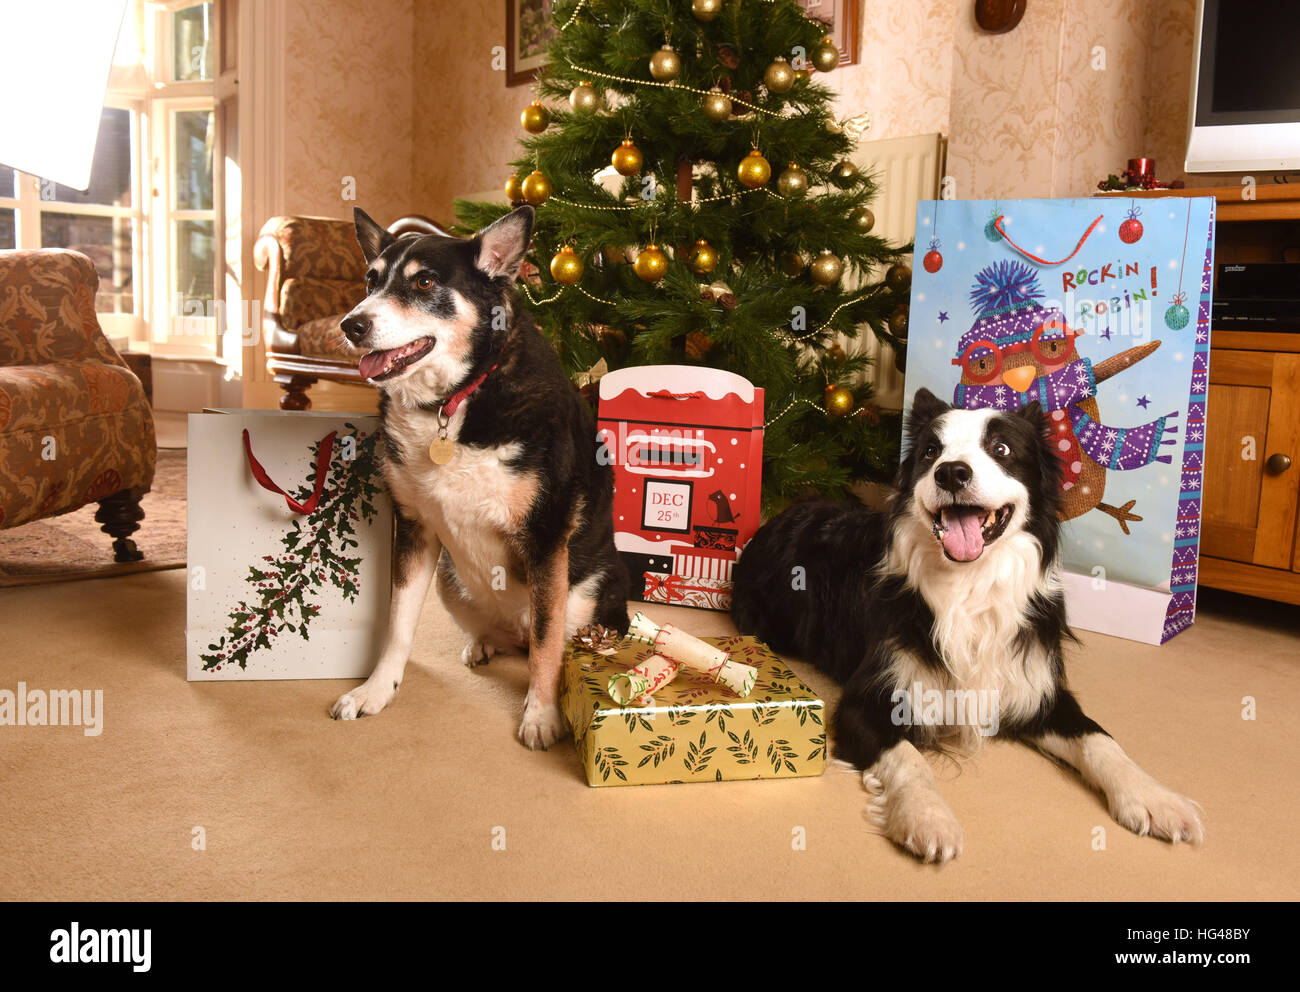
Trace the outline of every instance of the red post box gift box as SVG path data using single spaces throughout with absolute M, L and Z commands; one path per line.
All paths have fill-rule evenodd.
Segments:
M 759 527 L 763 428 L 763 392 L 741 376 L 719 370 L 689 366 L 645 366 L 610 372 L 600 379 L 599 456 L 612 465 L 615 475 L 614 516 L 616 546 L 631 577 L 633 599 L 726 611 L 730 606 L 732 572 L 738 552 Z

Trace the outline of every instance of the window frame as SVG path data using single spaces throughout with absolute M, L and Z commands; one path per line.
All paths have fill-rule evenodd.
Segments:
M 16 249 L 42 247 L 41 222 L 43 213 L 98 217 L 116 217 L 130 220 L 132 224 L 132 312 L 125 314 L 97 311 L 97 317 L 105 333 L 116 337 L 127 336 L 133 343 L 144 338 L 147 322 L 148 280 L 144 243 L 147 232 L 142 170 L 142 102 L 119 94 L 106 95 L 104 108 L 129 111 L 132 171 L 132 205 L 128 207 L 42 199 L 40 192 L 42 178 L 14 169 L 17 189 L 14 196 L 0 195 L 0 208 L 15 209 Z
M 126 15 L 136 20 L 141 63 L 126 70 L 115 64 L 103 104 L 107 108 L 127 110 L 131 116 L 132 207 L 41 200 L 39 177 L 15 169 L 16 191 L 0 190 L 0 209 L 15 210 L 15 246 L 20 249 L 40 248 L 42 212 L 130 218 L 132 225 L 132 314 L 96 313 L 105 334 L 128 338 L 131 348 L 158 354 L 212 358 L 218 355 L 217 322 L 206 308 L 204 318 L 184 318 L 169 297 L 177 281 L 171 231 L 173 221 L 209 220 L 216 230 L 216 190 L 213 209 L 204 211 L 174 210 L 172 180 L 176 165 L 172 129 L 172 112 L 190 110 L 217 111 L 215 79 L 200 81 L 171 81 L 173 61 L 172 15 L 205 0 L 134 0 Z M 214 271 L 214 301 L 222 298 L 223 286 L 217 283 Z M 215 269 L 220 270 L 221 245 L 214 245 Z M 200 334 L 189 333 L 194 319 L 203 320 Z M 215 17 L 211 44 L 215 44 Z

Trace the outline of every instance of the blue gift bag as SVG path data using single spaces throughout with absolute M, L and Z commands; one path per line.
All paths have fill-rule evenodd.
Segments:
M 1083 628 L 1160 644 L 1187 627 L 1194 618 L 1208 375 L 1215 200 L 1211 197 L 1116 197 L 1065 200 L 923 201 L 917 209 L 917 266 L 912 280 L 906 386 L 908 397 L 922 386 L 961 408 L 1017 410 L 1036 400 L 1041 406 L 1063 470 L 1061 559 L 1070 623 Z

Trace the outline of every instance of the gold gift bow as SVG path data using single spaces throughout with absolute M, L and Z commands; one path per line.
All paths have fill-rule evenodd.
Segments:
M 713 646 L 669 624 L 658 626 L 642 613 L 637 612 L 629 625 L 629 638 L 648 644 L 659 654 L 689 669 L 704 674 L 728 687 L 739 697 L 744 698 L 752 692 L 757 678 L 757 668 L 731 660 L 729 653 Z

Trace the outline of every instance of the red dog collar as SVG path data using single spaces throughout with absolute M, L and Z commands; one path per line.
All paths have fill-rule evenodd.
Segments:
M 450 419 L 459 407 L 485 380 L 489 374 L 499 366 L 499 362 L 476 379 L 445 401 L 440 408 L 439 413 Z

